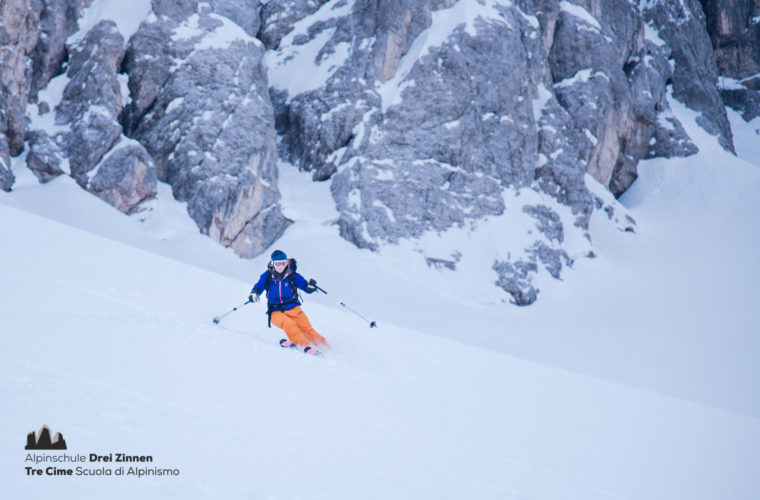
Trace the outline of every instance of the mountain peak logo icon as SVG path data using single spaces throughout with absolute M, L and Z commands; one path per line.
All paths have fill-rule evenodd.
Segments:
M 39 436 L 36 436 L 34 430 L 27 435 L 27 443 L 25 447 L 26 450 L 67 450 L 66 442 L 60 433 L 56 433 L 54 439 L 51 439 L 51 431 L 47 426 L 43 426 L 39 432 Z

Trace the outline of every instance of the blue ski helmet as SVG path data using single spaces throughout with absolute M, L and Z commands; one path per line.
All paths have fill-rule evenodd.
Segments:
M 284 251 L 279 250 L 275 250 L 271 255 L 271 261 L 277 261 L 288 260 L 287 256 Z

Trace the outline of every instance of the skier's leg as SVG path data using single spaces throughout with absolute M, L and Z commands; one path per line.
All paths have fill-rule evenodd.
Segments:
M 280 328 L 284 330 L 289 340 L 302 347 L 307 347 L 310 343 L 307 337 L 302 333 L 298 324 L 290 315 L 286 314 L 291 311 L 273 311 L 271 317 L 271 322 Z
M 307 316 L 299 306 L 290 311 L 298 311 L 296 315 L 293 317 L 301 331 L 312 344 L 320 344 L 329 347 L 329 344 L 324 337 L 319 334 L 312 326 Z

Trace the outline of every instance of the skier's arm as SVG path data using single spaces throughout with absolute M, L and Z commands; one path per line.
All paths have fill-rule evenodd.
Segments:
M 257 302 L 259 297 L 264 290 L 266 282 L 266 276 L 267 272 L 263 273 L 257 283 L 252 288 L 248 299 L 252 302 Z
M 316 292 L 316 281 L 312 279 L 307 282 L 305 278 L 301 275 L 297 273 L 294 273 L 294 280 L 297 287 L 302 290 L 309 294 Z

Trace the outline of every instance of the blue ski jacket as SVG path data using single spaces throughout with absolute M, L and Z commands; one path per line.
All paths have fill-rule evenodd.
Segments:
M 260 295 L 266 291 L 267 300 L 275 310 L 289 310 L 301 304 L 298 298 L 297 290 L 293 290 L 292 283 L 298 288 L 309 294 L 314 292 L 309 290 L 307 280 L 301 275 L 297 273 L 289 271 L 285 274 L 278 277 L 277 273 L 273 273 L 267 270 L 260 277 L 258 281 L 252 288 L 251 293 L 256 293 Z M 269 286 L 266 290 L 267 286 L 267 275 L 271 275 Z

